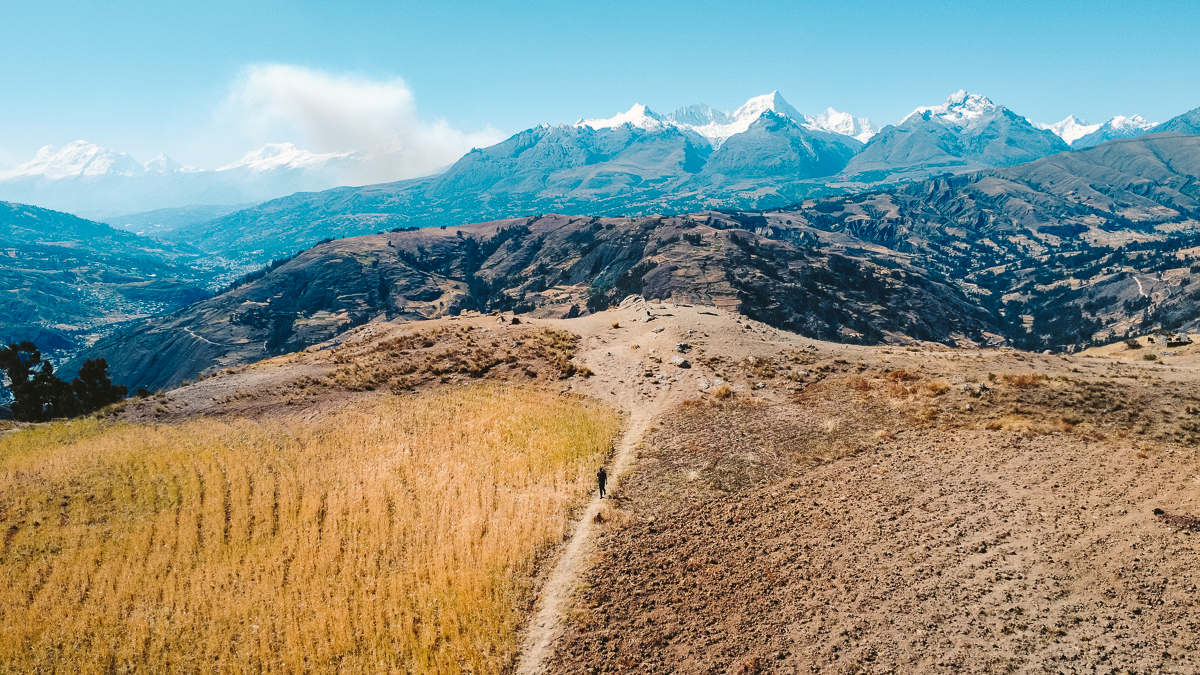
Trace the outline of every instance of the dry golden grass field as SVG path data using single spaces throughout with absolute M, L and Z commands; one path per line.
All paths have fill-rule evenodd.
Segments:
M 571 509 L 585 494 L 618 429 L 617 413 L 591 400 L 532 387 L 486 384 L 377 398 L 314 422 L 194 419 L 170 426 L 78 420 L 26 430 L 0 437 L 0 673 L 231 672 L 498 672 L 513 662 L 519 629 L 532 601 L 534 561 L 563 539 Z

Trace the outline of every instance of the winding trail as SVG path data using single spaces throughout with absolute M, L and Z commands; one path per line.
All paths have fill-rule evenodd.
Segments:
M 550 656 L 554 642 L 562 633 L 563 621 L 569 610 L 573 592 L 580 573 L 586 567 L 592 551 L 592 536 L 595 516 L 601 509 L 601 500 L 596 495 L 589 503 L 542 589 L 535 612 L 526 631 L 522 652 L 516 670 L 517 675 L 532 675 L 543 672 L 546 659 Z M 609 479 L 609 490 L 614 489 L 622 476 L 631 467 L 636 456 L 635 448 L 648 427 L 653 416 L 648 406 L 634 406 L 617 447 Z
M 607 467 L 609 493 L 618 487 L 621 479 L 635 464 L 639 444 L 654 420 L 695 390 L 689 373 L 678 382 L 649 393 L 648 387 L 638 382 L 643 376 L 645 351 L 654 345 L 662 354 L 682 338 L 677 320 L 649 322 L 638 321 L 647 315 L 646 303 L 638 302 L 621 309 L 594 315 L 596 324 L 590 332 L 596 340 L 580 357 L 596 374 L 580 390 L 615 406 L 625 417 L 622 433 L 616 441 L 613 458 Z M 542 674 L 555 642 L 562 633 L 579 576 L 589 563 L 593 549 L 594 518 L 603 505 L 594 490 L 593 495 L 541 587 L 534 612 L 524 633 L 521 650 L 515 671 L 517 675 Z M 607 330 L 601 322 L 610 322 L 618 317 L 623 327 L 619 330 Z M 579 331 L 580 323 L 577 319 L 561 327 Z M 693 313 L 672 308 L 678 315 Z M 652 331 L 660 326 L 666 329 L 658 333 Z

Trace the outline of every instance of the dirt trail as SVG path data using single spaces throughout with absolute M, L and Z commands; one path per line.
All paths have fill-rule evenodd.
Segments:
M 614 405 L 625 417 L 622 433 L 616 444 L 613 460 L 606 469 L 609 475 L 609 490 L 614 490 L 636 460 L 636 449 L 655 419 L 697 391 L 698 374 L 690 368 L 680 368 L 669 363 L 672 358 L 680 355 L 675 348 L 676 344 L 691 339 L 688 327 L 702 324 L 695 308 L 643 302 L 622 303 L 622 309 L 561 323 L 563 328 L 588 336 L 579 358 L 597 374 L 579 386 L 579 390 Z M 534 613 L 526 629 L 516 675 L 531 675 L 542 673 L 556 639 L 562 634 L 577 582 L 592 558 L 595 518 L 603 506 L 596 493 L 582 513 L 541 588 Z M 662 360 L 660 372 L 671 373 L 671 379 L 645 383 L 644 360 L 651 356 Z M 560 323 L 552 321 L 537 321 L 549 324 Z M 610 327 L 615 320 L 619 328 Z

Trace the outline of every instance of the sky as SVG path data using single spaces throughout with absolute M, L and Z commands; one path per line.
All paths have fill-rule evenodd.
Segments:
M 1096 123 L 1122 113 L 1162 121 L 1200 105 L 1200 13 L 1193 2 L 1044 2 L 730 2 L 497 2 L 450 0 L 431 2 L 311 1 L 105 2 L 0 0 L 0 167 L 26 162 L 41 147 L 85 139 L 148 160 L 162 152 L 185 164 L 215 169 L 268 142 L 291 142 L 314 151 L 329 152 L 401 144 L 419 157 L 406 171 L 418 172 L 537 124 L 610 116 L 637 102 L 663 112 L 698 101 L 731 111 L 750 97 L 777 90 L 800 111 L 813 115 L 831 106 L 883 125 L 897 122 L 918 106 L 936 105 L 958 89 L 985 95 L 1036 122 L 1055 122 L 1071 114 Z

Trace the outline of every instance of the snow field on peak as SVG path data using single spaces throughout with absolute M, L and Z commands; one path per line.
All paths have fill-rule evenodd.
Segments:
M 1000 107 L 996 105 L 987 97 L 968 93 L 964 90 L 959 90 L 946 99 L 944 103 L 938 106 L 919 107 L 903 119 L 900 124 L 913 117 L 931 113 L 931 119 L 935 119 L 945 125 L 961 128 L 970 128 L 980 121 L 986 119 L 990 119 Z
M 1088 124 L 1084 121 L 1080 120 L 1074 115 L 1070 115 L 1058 123 L 1034 123 L 1035 127 L 1053 132 L 1069 145 L 1080 138 L 1097 130 L 1103 125 L 1099 124 Z
M 816 117 L 802 114 L 785 100 L 776 90 L 768 94 L 751 98 L 732 113 L 726 113 L 703 104 L 695 104 L 683 107 L 665 116 L 658 115 L 641 104 L 636 104 L 628 111 L 609 118 L 586 119 L 578 121 L 575 126 L 585 126 L 595 129 L 610 129 L 626 124 L 647 130 L 656 130 L 673 127 L 694 132 L 708 140 L 715 147 L 719 147 L 732 136 L 746 132 L 753 123 L 768 111 L 789 118 L 805 128 L 849 136 L 864 143 L 879 130 L 866 118 L 856 118 L 848 113 L 840 113 L 831 107 Z
M 576 126 L 586 126 L 596 130 L 614 128 L 627 124 L 648 130 L 664 128 L 666 126 L 659 115 L 649 110 L 644 104 L 634 104 L 629 111 L 607 118 L 588 119 L 577 122 Z
M 259 149 L 248 153 L 237 161 L 217 169 L 217 171 L 226 171 L 244 168 L 254 172 L 262 172 L 284 168 L 319 168 L 331 160 L 355 156 L 355 152 L 327 153 L 314 153 L 297 147 L 291 143 L 270 143 Z

